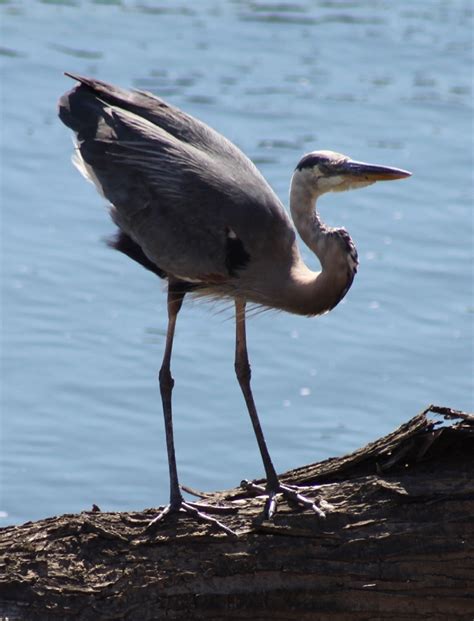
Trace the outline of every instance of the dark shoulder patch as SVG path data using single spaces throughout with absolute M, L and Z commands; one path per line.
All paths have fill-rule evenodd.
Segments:
M 245 268 L 250 259 L 250 255 L 245 249 L 243 243 L 229 227 L 227 226 L 226 231 L 225 265 L 230 276 L 237 276 L 237 270 L 241 270 Z
M 106 240 L 108 246 L 121 252 L 147 269 L 151 271 L 161 278 L 166 278 L 166 273 L 147 257 L 139 245 L 129 236 L 121 230 L 119 229 L 115 235 Z

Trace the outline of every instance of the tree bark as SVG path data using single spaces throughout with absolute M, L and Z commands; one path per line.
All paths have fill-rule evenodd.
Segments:
M 263 499 L 253 498 L 242 488 L 202 495 L 207 503 L 224 504 L 235 510 L 218 518 L 238 534 L 235 538 L 182 515 L 170 516 L 150 535 L 143 528 L 156 513 L 156 509 L 133 513 L 105 513 L 97 510 L 74 515 L 66 515 L 2 529 L 0 533 L 0 619 L 12 621 L 123 620 L 205 620 L 346 621 L 379 620 L 474 621 L 474 416 L 446 408 L 432 406 L 390 434 L 347 456 L 302 467 L 282 475 L 283 482 L 321 487 L 308 491 L 332 505 L 325 519 L 282 502 L 272 521 L 260 521 Z

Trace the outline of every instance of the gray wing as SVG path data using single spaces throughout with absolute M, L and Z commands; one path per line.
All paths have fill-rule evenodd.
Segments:
M 60 99 L 59 114 L 62 121 L 75 131 L 82 168 L 112 205 L 111 215 L 120 228 L 138 243 L 148 258 L 170 274 L 196 280 L 227 279 L 230 273 L 228 262 L 229 239 L 239 239 L 251 260 L 280 246 L 282 252 L 288 251 L 294 242 L 294 230 L 284 208 L 263 177 L 248 158 L 228 140 L 204 124 L 148 93 L 124 91 L 99 81 L 75 77 L 82 83 Z

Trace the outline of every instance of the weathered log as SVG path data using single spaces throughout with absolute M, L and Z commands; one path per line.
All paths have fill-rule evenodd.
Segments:
M 282 502 L 272 522 L 260 521 L 262 499 L 249 497 L 242 488 L 206 495 L 206 501 L 236 506 L 239 510 L 219 518 L 239 534 L 235 539 L 206 525 L 198 525 L 183 514 L 168 519 L 151 536 L 142 530 L 156 509 L 135 513 L 84 512 L 78 515 L 66 515 L 2 529 L 0 536 L 0 619 L 12 621 L 108 620 L 263 620 L 290 621 L 417 620 L 474 620 L 474 416 L 433 405 L 389 435 L 347 456 L 299 468 L 283 475 L 284 482 L 320 486 L 316 493 L 333 506 L 325 519 Z

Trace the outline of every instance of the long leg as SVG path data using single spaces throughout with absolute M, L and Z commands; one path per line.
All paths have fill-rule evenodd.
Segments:
M 165 349 L 161 368 L 159 374 L 159 380 L 163 409 L 168 460 L 170 481 L 170 509 L 178 509 L 182 502 L 182 497 L 179 486 L 175 453 L 173 428 L 172 419 L 172 391 L 174 384 L 170 368 L 171 357 L 176 324 L 177 316 L 181 308 L 185 294 L 183 290 L 170 283 L 168 290 L 167 311 L 168 309 L 168 324 Z
M 169 281 L 167 306 L 168 314 L 168 324 L 165 349 L 159 375 L 160 390 L 163 408 L 170 483 L 170 504 L 148 524 L 148 528 L 152 528 L 170 513 L 182 510 L 199 520 L 215 525 L 230 535 L 235 535 L 233 531 L 214 518 L 203 513 L 200 509 L 220 512 L 219 508 L 204 505 L 185 502 L 180 490 L 175 453 L 172 417 L 172 392 L 174 384 L 174 380 L 171 374 L 170 365 L 177 317 L 182 305 L 186 291 L 181 284 Z M 228 508 L 223 510 L 228 513 Z
M 245 302 L 241 300 L 236 300 L 236 335 L 235 368 L 236 374 L 245 400 L 262 458 L 267 480 L 267 487 L 275 492 L 279 484 L 278 477 L 270 456 L 258 416 L 250 384 L 251 372 L 247 351 L 246 336 L 245 309 Z
M 266 489 L 253 483 L 246 482 L 247 488 L 261 494 L 266 492 L 267 498 L 264 511 L 264 517 L 271 517 L 274 512 L 276 504 L 275 495 L 280 492 L 289 499 L 306 508 L 310 508 L 323 518 L 324 513 L 313 501 L 298 493 L 298 488 L 282 484 L 280 482 L 269 453 L 258 416 L 250 385 L 251 373 L 246 344 L 245 301 L 236 300 L 236 335 L 235 368 L 236 374 L 247 406 L 263 462 L 266 475 Z

